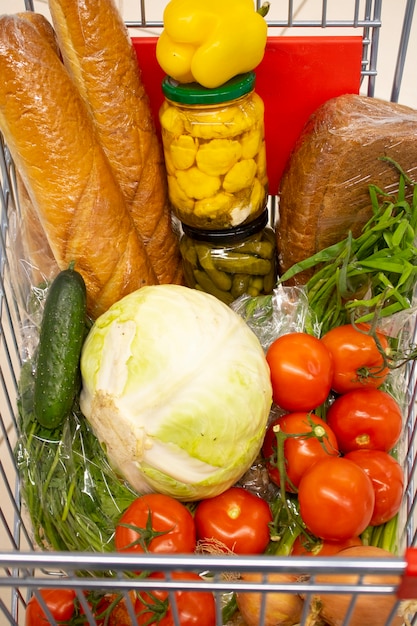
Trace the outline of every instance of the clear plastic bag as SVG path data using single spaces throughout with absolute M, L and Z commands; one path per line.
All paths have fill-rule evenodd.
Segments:
M 59 428 L 52 430 L 41 428 L 33 414 L 33 397 L 34 371 L 32 363 L 29 359 L 23 366 L 19 387 L 18 415 L 20 434 L 15 450 L 16 460 L 21 482 L 21 490 L 26 513 L 31 521 L 34 544 L 45 550 L 92 551 L 100 552 L 114 550 L 113 537 L 116 523 L 123 511 L 139 495 L 114 473 L 108 462 L 105 453 L 84 417 L 75 406 L 73 411 Z

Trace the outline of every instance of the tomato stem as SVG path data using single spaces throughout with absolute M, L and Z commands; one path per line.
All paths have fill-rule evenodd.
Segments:
M 305 530 L 305 526 L 300 521 L 298 517 L 294 515 L 287 502 L 286 486 L 288 479 L 285 464 L 285 460 L 284 447 L 286 439 L 297 435 L 295 435 L 283 432 L 279 425 L 275 425 L 273 429 L 275 433 L 277 445 L 277 467 L 280 479 L 280 493 L 282 502 L 287 514 L 289 522 L 293 522 L 299 530 L 298 535 L 301 530 Z M 310 437 L 311 433 L 305 433 Z
M 278 532 L 278 519 L 280 516 L 280 511 L 271 525 L 271 542 L 277 544 L 277 549 L 273 546 L 267 551 L 270 553 L 285 555 L 290 554 L 295 539 L 302 533 L 308 541 L 314 542 L 318 539 L 309 534 L 304 523 L 298 513 L 290 506 L 288 501 L 286 488 L 289 484 L 294 493 L 297 493 L 297 489 L 291 482 L 287 474 L 284 448 L 286 440 L 290 438 L 304 438 L 306 439 L 315 438 L 323 445 L 324 440 L 328 440 L 328 434 L 323 426 L 314 422 L 309 414 L 306 419 L 311 430 L 300 433 L 287 433 L 282 430 L 279 424 L 274 424 L 273 429 L 276 439 L 276 459 L 271 460 L 276 463 L 276 465 L 279 475 L 279 480 L 280 500 L 285 511 L 287 520 L 284 531 Z
M 361 435 L 358 435 L 355 439 L 356 445 L 357 443 L 360 448 L 365 448 L 369 445 L 370 439 L 369 434 L 365 433 Z
M 271 539 L 264 554 L 285 556 L 290 554 L 295 540 L 301 532 L 305 532 L 298 520 L 299 515 L 298 510 L 298 503 L 296 499 L 287 498 L 283 501 L 279 495 L 271 507 L 274 515 L 274 519 L 270 526 Z M 288 517 L 288 507 L 291 511 L 291 518 Z
M 149 547 L 153 539 L 159 536 L 167 534 L 173 530 L 175 526 L 163 531 L 156 531 L 153 527 L 151 508 L 148 509 L 148 514 L 145 528 L 132 524 L 121 522 L 118 523 L 119 526 L 132 530 L 138 534 L 138 538 L 123 547 L 126 550 L 138 545 L 141 547 L 144 552 L 149 552 Z
M 147 592 L 151 600 L 148 602 L 139 592 L 138 596 L 141 602 L 145 607 L 140 611 L 138 615 L 142 615 L 150 612 L 150 618 L 144 622 L 143 621 L 143 626 L 149 626 L 152 624 L 158 624 L 166 615 L 169 609 L 169 598 L 161 599 L 155 596 L 152 592 Z

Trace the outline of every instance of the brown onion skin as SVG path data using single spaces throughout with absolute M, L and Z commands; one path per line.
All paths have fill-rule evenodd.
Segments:
M 384 626 L 396 601 L 395 594 L 387 595 L 362 594 L 357 597 L 353 614 L 349 622 L 349 626 Z M 338 626 L 342 624 L 353 594 L 331 594 L 315 595 L 313 602 L 317 607 L 320 602 L 320 616 L 330 626 Z M 373 546 L 354 546 L 345 549 L 336 554 L 334 558 L 359 558 L 363 557 L 376 558 L 388 558 L 394 556 L 390 552 Z M 315 579 L 317 583 L 339 583 L 355 584 L 359 577 L 354 574 L 350 575 L 338 574 L 318 574 Z M 399 584 L 400 576 L 365 575 L 363 584 Z M 389 626 L 401 626 L 405 620 L 397 615 Z
M 298 594 L 282 592 L 269 592 L 266 599 L 265 618 L 262 626 L 293 626 L 300 623 L 304 602 Z M 252 592 L 250 593 L 237 593 L 237 604 L 246 626 L 260 626 L 260 616 L 262 597 L 261 593 Z M 268 582 L 296 582 L 298 579 L 297 575 L 272 573 L 268 575 Z M 241 575 L 241 579 L 250 582 L 259 582 L 263 579 L 261 573 L 246 573 Z

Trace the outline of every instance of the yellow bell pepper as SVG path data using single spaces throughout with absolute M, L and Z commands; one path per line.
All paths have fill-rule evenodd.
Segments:
M 164 71 L 178 82 L 185 83 L 194 81 L 208 88 L 218 87 L 236 75 L 253 70 L 261 61 L 264 54 L 267 37 L 267 26 L 264 16 L 268 10 L 270 3 L 265 3 L 259 12 L 255 11 L 253 0 L 170 0 L 164 11 L 164 28 L 158 40 L 156 53 L 158 62 Z

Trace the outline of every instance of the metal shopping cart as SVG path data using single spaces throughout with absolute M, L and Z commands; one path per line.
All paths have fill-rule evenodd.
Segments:
M 23 319 L 15 294 L 8 254 L 10 232 L 13 226 L 9 218 L 16 196 L 16 181 L 14 167 L 6 146 L 0 134 L 0 227 L 1 231 L 0 248 L 0 364 L 0 624 L 25 624 L 25 607 L 31 592 L 42 587 L 71 587 L 75 589 L 86 614 L 86 624 L 96 624 L 82 591 L 98 589 L 126 593 L 131 589 L 144 590 L 155 588 L 155 581 L 126 576 L 139 568 L 148 571 L 164 570 L 166 577 L 159 586 L 168 591 L 172 601 L 174 589 L 195 589 L 195 583 L 185 580 L 172 580 L 170 574 L 175 570 L 209 572 L 202 583 L 203 589 L 213 591 L 217 600 L 217 623 L 222 625 L 222 601 L 233 591 L 245 590 L 255 592 L 284 591 L 305 594 L 307 599 L 318 593 L 346 593 L 350 600 L 342 623 L 347 626 L 359 594 L 372 595 L 377 613 L 381 596 L 398 594 L 399 600 L 417 597 L 417 557 L 412 548 L 416 543 L 416 507 L 417 503 L 416 470 L 416 447 L 417 427 L 415 407 L 417 388 L 416 365 L 409 366 L 407 371 L 408 405 L 404 433 L 404 464 L 407 480 L 402 518 L 402 542 L 408 548 L 403 558 L 354 560 L 346 562 L 336 558 L 265 557 L 249 557 L 203 556 L 163 557 L 147 554 L 140 560 L 130 555 L 118 554 L 41 552 L 32 545 L 31 531 L 21 513 L 19 480 L 15 463 L 14 448 L 17 436 L 16 405 L 17 387 L 22 359 L 20 337 Z M 312 32 L 318 37 L 335 30 L 337 38 L 347 32 L 360 40 L 361 58 L 361 91 L 372 97 L 377 92 L 381 33 L 391 28 L 383 22 L 383 5 L 391 0 L 357 0 L 345 3 L 322 0 L 319 14 L 314 18 L 300 19 L 296 1 L 290 0 L 277 7 L 273 6 L 268 17 L 271 36 L 285 34 Z M 401 32 L 394 53 L 397 57 L 390 98 L 399 102 L 412 25 L 415 0 L 406 0 Z M 151 18 L 156 9 L 151 0 L 137 2 L 137 15 L 126 15 L 126 23 L 135 37 L 140 33 L 154 36 L 161 27 L 161 18 Z M 224 575 L 238 570 L 262 572 L 262 579 L 256 582 L 244 583 Z M 349 581 L 326 583 L 317 581 L 317 575 L 325 573 L 353 574 Z M 270 582 L 267 575 L 273 572 L 285 572 L 303 576 L 294 582 Z M 23 2 L 16 10 L 34 10 L 32 0 Z M 343 5 L 344 18 L 333 17 L 336 4 Z M 399 606 L 394 606 L 390 617 L 380 626 L 389 626 Z M 364 581 L 369 574 L 378 574 L 378 583 Z M 75 574 L 82 570 L 95 573 L 85 579 Z M 417 624 L 417 612 L 411 610 L 410 623 Z M 401 576 L 401 586 L 392 583 L 392 576 Z M 106 577 L 99 574 L 113 571 L 113 577 Z M 307 610 L 300 623 L 307 624 Z M 174 610 L 174 624 L 180 623 Z M 271 197 L 271 210 L 274 210 L 274 197 Z M 133 610 L 126 595 L 128 607 Z

